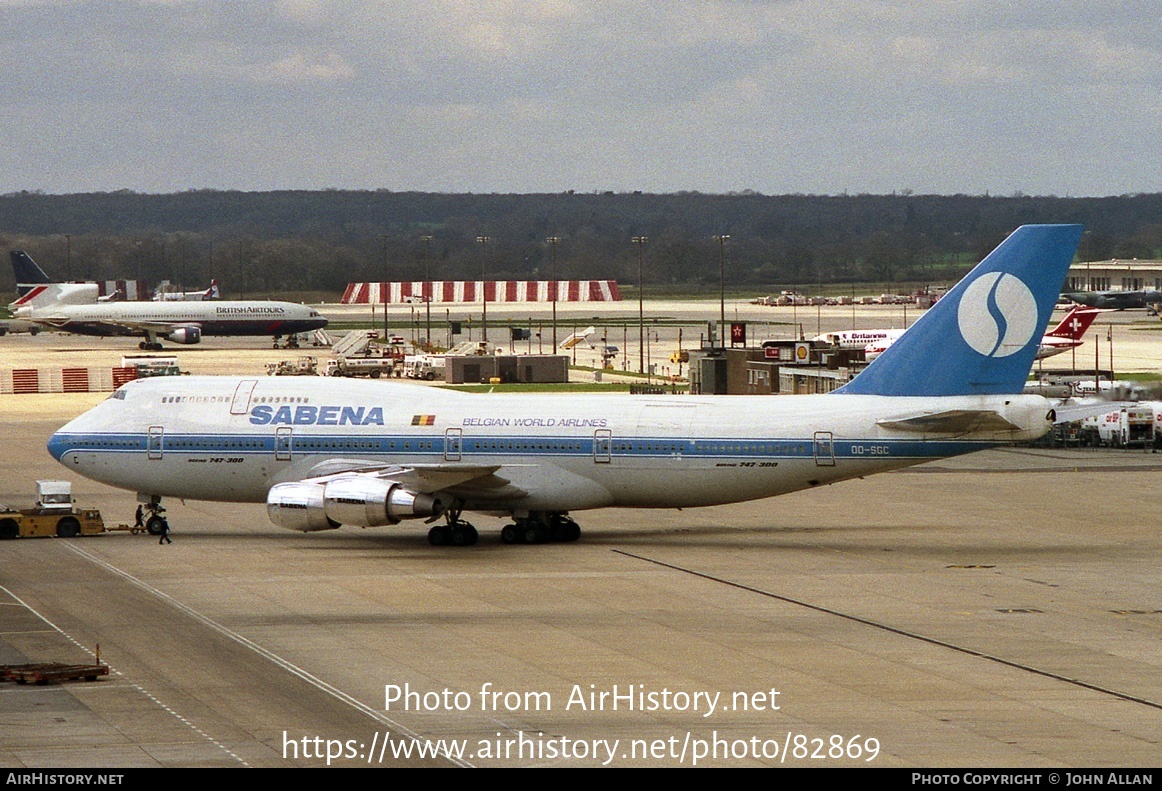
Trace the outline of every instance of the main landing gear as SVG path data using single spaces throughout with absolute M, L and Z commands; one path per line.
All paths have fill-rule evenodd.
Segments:
M 285 343 L 285 349 L 296 349 L 300 348 L 299 337 L 296 333 L 291 335 L 287 336 Z M 279 349 L 282 336 L 276 335 L 273 340 L 273 349 Z
M 139 349 L 146 351 L 160 351 L 164 348 L 154 335 L 147 333 L 146 336 L 146 340 L 139 342 Z
M 525 516 L 514 518 L 514 524 L 506 525 L 501 532 L 501 541 L 506 544 L 538 544 L 552 542 L 572 542 L 580 539 L 581 531 L 579 525 L 564 512 L 532 512 Z M 471 546 L 477 543 L 480 534 L 474 526 L 460 518 L 461 508 L 448 508 L 444 513 L 446 524 L 433 527 L 428 531 L 428 542 L 434 546 Z
M 455 546 L 471 546 L 477 543 L 479 536 L 477 529 L 466 521 L 460 519 L 461 508 L 449 508 L 445 513 L 447 524 L 434 526 L 429 530 L 428 537 L 429 543 L 434 546 L 450 545 Z
M 551 542 L 572 542 L 580 539 L 581 531 L 579 525 L 564 512 L 534 512 L 525 517 L 517 517 L 514 524 L 506 525 L 501 532 L 502 542 L 506 544 L 535 544 Z

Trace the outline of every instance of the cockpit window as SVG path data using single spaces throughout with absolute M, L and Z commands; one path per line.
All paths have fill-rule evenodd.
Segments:
M 125 400 L 126 394 L 123 389 L 118 389 L 109 396 L 107 400 L 112 399 Z

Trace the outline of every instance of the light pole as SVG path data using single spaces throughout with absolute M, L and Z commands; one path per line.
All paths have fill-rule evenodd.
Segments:
M 639 278 L 638 282 L 639 300 L 639 373 L 645 373 L 644 352 L 645 343 L 644 332 L 644 308 L 643 303 L 644 281 L 644 244 L 648 242 L 648 236 L 634 236 L 631 241 L 638 246 L 639 256 Z
M 724 297 L 725 289 L 724 262 L 725 258 L 724 249 L 726 241 L 730 239 L 730 235 L 720 234 L 713 238 L 719 242 L 720 250 L 720 323 L 719 328 L 720 344 L 722 348 L 725 348 L 725 302 Z
M 430 235 L 424 235 L 419 238 L 425 243 L 425 277 L 428 294 L 423 295 L 426 306 L 426 343 L 430 351 L 431 343 L 431 325 L 430 306 L 433 294 L 434 285 L 430 278 L 431 270 L 431 243 L 434 238 Z
M 390 343 L 388 327 L 387 300 L 387 295 L 383 291 L 388 288 L 388 254 L 387 243 L 389 238 L 387 234 L 381 234 L 382 246 L 383 276 L 383 280 L 380 290 L 380 298 L 383 303 L 384 343 Z
M 487 245 L 490 240 L 489 236 L 478 236 L 477 241 L 481 244 L 482 254 L 481 262 L 482 280 L 482 287 L 481 291 L 482 303 L 482 319 L 481 324 L 482 340 L 487 343 L 487 301 L 485 268 L 486 264 L 486 255 Z
M 551 274 L 552 280 L 551 284 L 552 296 L 552 324 L 553 332 L 552 334 L 554 354 L 556 353 L 557 347 L 557 318 L 556 314 L 557 294 L 559 282 L 557 278 L 556 260 L 556 246 L 561 237 L 553 236 L 546 239 L 551 248 Z

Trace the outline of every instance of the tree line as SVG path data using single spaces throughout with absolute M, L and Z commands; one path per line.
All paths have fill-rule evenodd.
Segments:
M 1162 258 L 1162 193 L 1086 198 L 1013 196 L 853 195 L 840 196 L 674 193 L 455 194 L 341 190 L 262 192 L 200 190 L 169 194 L 122 192 L 57 195 L 23 192 L 0 195 L 0 246 L 26 249 L 50 275 L 64 279 L 140 279 L 152 284 L 165 280 L 195 288 L 217 277 L 228 295 L 308 294 L 334 299 L 351 280 L 614 278 L 628 287 L 637 283 L 640 262 L 647 287 L 693 287 L 718 283 L 720 265 L 729 287 L 882 282 L 940 283 L 955 280 L 1021 223 L 1078 222 L 1087 226 L 1078 260 Z M 12 291 L 11 269 L 0 266 L 0 290 Z

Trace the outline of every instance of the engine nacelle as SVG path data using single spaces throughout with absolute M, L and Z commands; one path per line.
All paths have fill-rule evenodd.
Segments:
M 268 492 L 267 501 L 268 518 L 275 524 L 281 527 L 302 532 L 311 532 L 338 528 L 341 524 L 328 518 L 324 508 L 324 485 L 315 483 L 284 483 L 273 486 Z
M 403 519 L 437 516 L 443 511 L 443 504 L 431 495 L 415 493 L 404 488 L 396 482 L 365 476 L 351 476 L 326 482 L 324 500 L 326 513 L 329 518 L 342 524 L 364 526 L 376 526 L 388 524 L 396 524 Z
M 172 342 L 182 344 L 199 344 L 203 335 L 200 327 L 196 325 L 184 325 L 175 328 L 170 331 L 167 338 Z
M 343 524 L 363 527 L 396 524 L 405 519 L 437 516 L 443 512 L 445 506 L 437 497 L 408 490 L 396 482 L 365 476 L 351 476 L 320 483 L 286 483 L 273 486 L 267 496 L 268 514 L 272 522 L 283 527 L 304 532 L 332 529 Z

